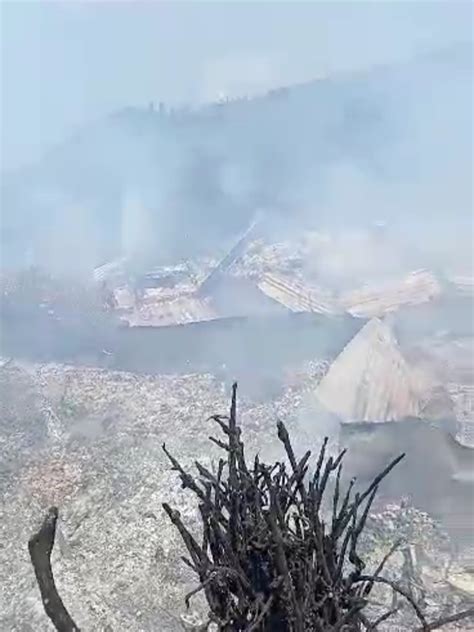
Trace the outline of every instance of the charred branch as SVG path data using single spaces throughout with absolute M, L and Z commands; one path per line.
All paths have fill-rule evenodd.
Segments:
M 79 629 L 67 611 L 57 591 L 51 565 L 51 554 L 54 546 L 58 511 L 56 507 L 51 507 L 48 512 L 38 532 L 30 538 L 28 545 L 30 556 L 39 588 L 45 612 L 59 632 L 79 632 Z

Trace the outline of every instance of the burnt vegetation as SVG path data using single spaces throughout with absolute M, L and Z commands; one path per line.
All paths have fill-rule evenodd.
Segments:
M 211 416 L 225 435 L 225 440 L 209 437 L 225 452 L 213 472 L 196 461 L 197 477 L 190 475 L 163 444 L 164 451 L 181 478 L 182 486 L 196 495 L 202 526 L 202 536 L 199 541 L 183 523 L 179 511 L 163 503 L 164 510 L 179 532 L 188 552 L 182 559 L 198 577 L 200 583 L 184 598 L 188 607 L 193 596 L 204 590 L 209 610 L 208 621 L 195 630 L 207 630 L 211 625 L 223 632 L 347 632 L 374 631 L 398 612 L 399 606 L 374 611 L 371 607 L 371 594 L 376 584 L 385 584 L 412 609 L 418 620 L 416 632 L 426 632 L 474 616 L 472 608 L 428 622 L 421 606 L 404 586 L 385 577 L 383 573 L 386 562 L 399 546 L 395 543 L 375 569 L 368 569 L 358 552 L 358 544 L 380 484 L 405 455 L 400 455 L 385 468 L 362 493 L 355 492 L 353 480 L 346 489 L 342 489 L 341 476 L 345 450 L 336 457 L 328 455 L 327 438 L 323 443 L 315 465 L 311 466 L 311 452 L 307 451 L 301 459 L 296 459 L 285 424 L 279 421 L 276 428 L 288 458 L 270 465 L 261 462 L 257 454 L 251 464 L 247 461 L 240 428 L 237 423 L 237 387 L 234 383 L 229 416 Z M 46 612 L 58 631 L 71 632 L 79 629 L 66 610 L 56 590 L 50 562 L 58 511 L 51 507 L 39 532 L 33 535 L 29 543 L 30 554 Z
M 384 565 L 398 546 L 393 546 L 375 570 L 369 572 L 358 553 L 358 543 L 380 483 L 403 458 L 403 453 L 386 467 L 363 493 L 354 493 L 354 481 L 343 491 L 340 482 L 345 450 L 335 458 L 327 454 L 327 439 L 323 442 L 314 471 L 310 471 L 310 451 L 297 461 L 284 423 L 278 422 L 278 436 L 285 450 L 288 461 L 267 465 L 257 455 L 250 466 L 247 462 L 236 415 L 236 388 L 234 384 L 230 416 L 212 416 L 225 435 L 226 441 L 209 438 L 226 452 L 226 458 L 220 459 L 215 474 L 196 462 L 199 477 L 195 478 L 185 471 L 177 460 L 163 447 L 175 470 L 179 473 L 183 488 L 188 488 L 197 496 L 202 524 L 202 542 L 198 542 L 182 522 L 179 512 L 164 503 L 164 509 L 180 533 L 190 556 L 182 559 L 198 576 L 201 584 L 185 598 L 187 606 L 193 594 L 203 590 L 210 610 L 209 619 L 223 631 L 300 632 L 312 630 L 325 632 L 375 630 L 397 612 L 396 608 L 382 612 L 376 619 L 370 620 L 366 614 L 371 592 L 376 583 L 384 583 L 410 603 L 419 620 L 421 630 L 431 630 L 474 613 L 465 611 L 446 619 L 428 623 L 421 609 L 407 590 L 383 576 Z

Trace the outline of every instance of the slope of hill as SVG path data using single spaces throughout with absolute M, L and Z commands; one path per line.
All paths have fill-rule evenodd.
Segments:
M 318 223 L 356 223 L 383 218 L 426 221 L 440 216 L 469 215 L 471 144 L 469 130 L 472 101 L 471 83 L 472 61 L 469 45 L 395 66 L 375 68 L 363 73 L 341 76 L 274 91 L 263 97 L 206 106 L 198 110 L 126 109 L 85 128 L 45 157 L 39 164 L 2 178 L 2 255 L 5 263 L 39 262 L 58 268 L 85 269 L 121 252 L 153 256 L 154 260 L 195 255 L 197 250 L 211 249 L 250 222 L 257 208 L 267 208 L 277 216 Z M 82 245 L 81 261 L 74 261 L 70 250 L 78 240 Z

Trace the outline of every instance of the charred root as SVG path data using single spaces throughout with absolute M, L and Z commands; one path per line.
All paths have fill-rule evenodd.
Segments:
M 58 632 L 79 632 L 79 629 L 67 611 L 59 595 L 55 585 L 51 564 L 51 555 L 54 545 L 58 512 L 57 507 L 51 507 L 46 515 L 39 531 L 32 536 L 28 543 L 29 552 L 45 611 Z

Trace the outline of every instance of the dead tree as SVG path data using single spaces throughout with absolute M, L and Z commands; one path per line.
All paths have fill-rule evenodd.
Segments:
M 46 613 L 59 632 L 79 632 L 79 629 L 67 611 L 56 589 L 51 564 L 51 555 L 54 545 L 58 512 L 57 507 L 51 507 L 46 515 L 39 531 L 32 536 L 28 543 L 29 551 L 37 582 L 39 587 L 44 608 Z
M 412 605 L 423 630 L 435 629 L 428 624 L 420 607 L 403 586 L 382 577 L 383 568 L 393 549 L 372 573 L 366 572 L 365 564 L 357 552 L 358 542 L 380 483 L 404 456 L 400 455 L 381 472 L 363 493 L 353 493 L 354 480 L 344 492 L 340 484 L 344 450 L 335 458 L 326 455 L 327 438 L 322 446 L 314 472 L 309 472 L 309 450 L 300 460 L 296 460 L 285 425 L 278 422 L 278 436 L 284 446 L 289 465 L 281 461 L 268 466 L 255 457 L 253 464 L 248 465 L 236 417 L 236 386 L 234 384 L 230 415 L 212 417 L 226 436 L 226 441 L 209 438 L 226 452 L 226 459 L 220 459 L 215 474 L 196 461 L 197 479 L 187 473 L 163 445 L 164 450 L 181 479 L 182 487 L 190 489 L 197 497 L 202 525 L 202 542 L 198 541 L 182 522 L 179 512 L 164 503 L 163 508 L 180 533 L 190 556 L 181 558 L 199 577 L 199 586 L 185 597 L 186 605 L 193 595 L 203 589 L 209 606 L 209 622 L 216 622 L 220 631 L 253 632 L 332 632 L 374 630 L 396 612 L 389 609 L 374 621 L 369 621 L 366 612 L 369 596 L 375 584 L 386 583 Z M 334 480 L 328 517 L 323 518 L 323 498 L 331 476 Z M 467 611 L 456 616 L 462 618 L 472 613 Z

